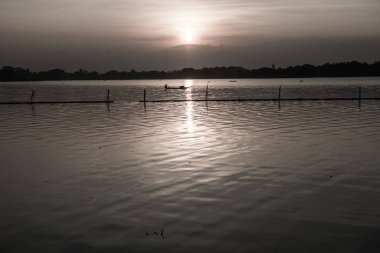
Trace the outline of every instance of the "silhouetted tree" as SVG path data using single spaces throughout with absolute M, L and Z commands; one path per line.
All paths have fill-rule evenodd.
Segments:
M 370 64 L 353 61 L 352 62 L 334 63 L 328 63 L 319 66 L 315 66 L 308 64 L 294 66 L 290 66 L 285 68 L 266 67 L 250 70 L 238 66 L 202 68 L 203 69 L 185 68 L 181 70 L 176 70 L 168 72 L 160 71 L 143 71 L 139 72 L 133 69 L 129 71 L 119 71 L 113 70 L 100 74 L 94 71 L 90 72 L 81 68 L 73 73 L 68 73 L 61 69 L 54 69 L 35 73 L 28 71 L 30 70 L 17 67 L 5 66 L 0 71 L 0 81 L 19 81 L 42 80 L 116 80 L 141 79 L 155 79 L 200 78 L 288 78 L 297 77 L 301 78 L 310 77 L 341 77 L 346 76 L 350 77 L 361 76 L 380 76 L 380 60 Z

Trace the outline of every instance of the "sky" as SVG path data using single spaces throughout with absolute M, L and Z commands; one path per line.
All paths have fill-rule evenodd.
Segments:
M 80 68 L 99 71 L 115 70 L 169 70 L 187 67 L 240 66 L 248 68 L 257 68 L 274 64 L 278 67 L 301 64 L 318 64 L 356 60 L 370 62 L 380 60 L 380 0 L 196 0 L 192 1 L 166 0 L 0 0 L 0 65 L 18 66 L 36 71 L 58 68 L 73 71 Z

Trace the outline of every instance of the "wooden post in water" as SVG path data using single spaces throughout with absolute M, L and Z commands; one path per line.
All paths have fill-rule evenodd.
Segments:
M 31 93 L 32 91 L 30 99 L 31 103 L 34 103 L 35 92 L 32 88 Z
M 359 107 L 361 107 L 361 86 L 359 86 Z
M 107 95 L 106 100 L 108 104 L 110 100 L 110 91 L 108 88 L 107 93 Z
M 145 105 L 146 101 L 146 89 L 144 89 L 144 101 L 143 99 Z
M 206 98 L 206 102 L 208 99 L 208 84 L 206 87 L 206 96 L 205 94 Z
M 280 84 L 278 92 L 278 101 L 280 101 L 281 97 L 281 90 L 282 88 Z

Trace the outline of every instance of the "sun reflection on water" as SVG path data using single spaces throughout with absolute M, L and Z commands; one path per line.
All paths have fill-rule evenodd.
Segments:
M 186 94 L 186 100 L 188 100 L 186 106 L 186 123 L 187 131 L 192 133 L 193 132 L 196 130 L 196 126 L 193 119 L 193 101 L 191 101 L 192 99 L 192 88 L 194 81 L 192 80 L 185 80 L 184 86 L 186 87 L 190 87 L 186 90 L 185 96 Z

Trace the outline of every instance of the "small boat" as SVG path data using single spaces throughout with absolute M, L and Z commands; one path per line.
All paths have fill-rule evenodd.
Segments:
M 238 82 L 235 80 L 229 80 L 229 82 Z
M 178 87 L 169 87 L 166 83 L 164 86 L 165 89 L 186 89 L 191 87 L 180 86 Z

